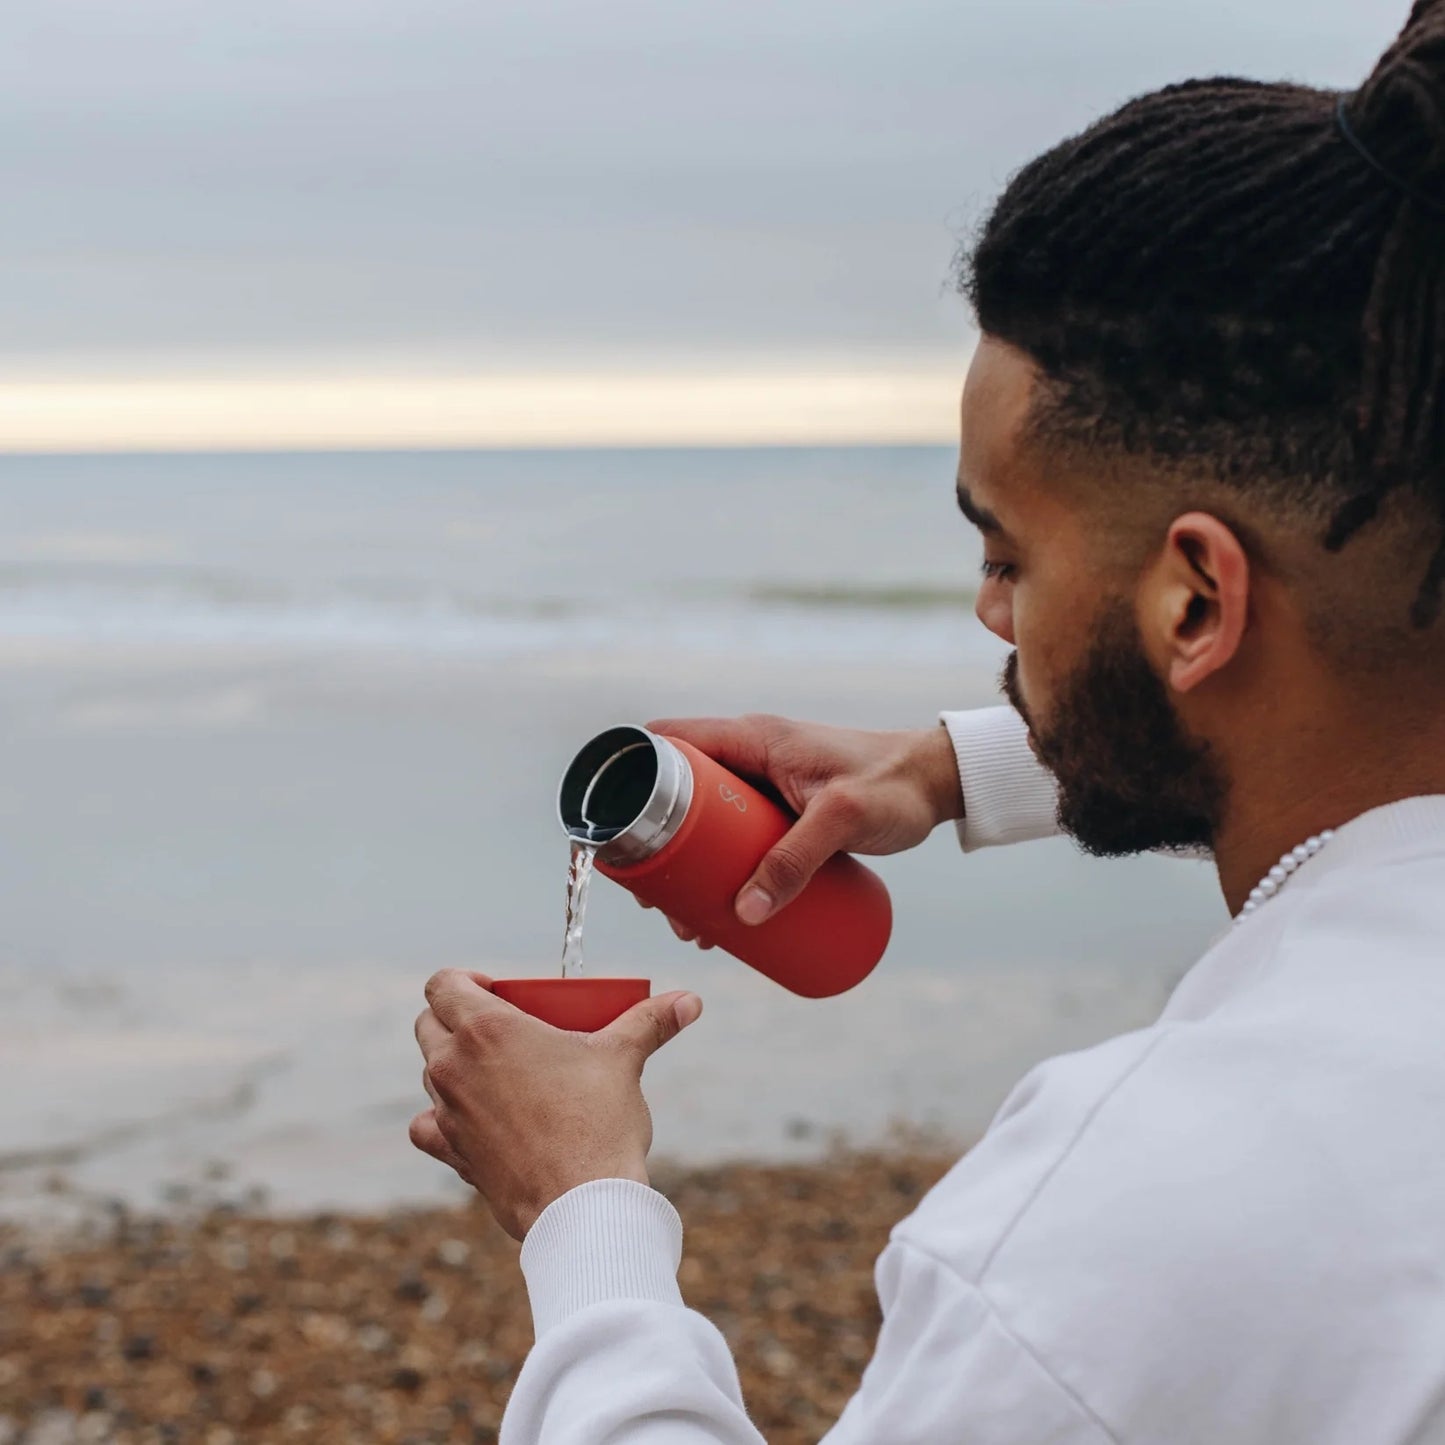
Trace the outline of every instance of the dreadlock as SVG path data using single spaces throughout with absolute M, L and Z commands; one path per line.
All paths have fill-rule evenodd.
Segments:
M 1038 423 L 1083 442 L 1195 467 L 1239 488 L 1261 489 L 1319 521 L 1323 546 L 1337 551 L 1376 517 L 1386 496 L 1399 488 L 1416 496 L 1441 536 L 1411 609 L 1415 629 L 1435 623 L 1445 594 L 1445 0 L 1418 0 L 1403 31 L 1361 88 L 1346 96 L 1295 85 L 1217 78 L 1175 85 L 1138 98 L 1025 167 L 1011 182 L 980 232 L 961 279 L 982 330 L 1029 353 L 1047 381 Z

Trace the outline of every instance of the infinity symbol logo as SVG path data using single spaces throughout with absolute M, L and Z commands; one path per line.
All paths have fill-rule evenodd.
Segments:
M 721 782 L 718 786 L 719 794 L 723 801 L 731 804 L 741 813 L 745 813 L 747 809 L 747 802 L 745 797 L 729 788 L 727 784 Z

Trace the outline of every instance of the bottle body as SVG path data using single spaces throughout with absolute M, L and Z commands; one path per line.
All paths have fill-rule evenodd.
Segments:
M 880 877 L 850 856 L 839 854 L 822 867 L 797 899 L 763 924 L 749 927 L 735 918 L 734 899 L 763 857 L 784 835 L 794 819 L 778 804 L 689 744 L 634 728 L 610 730 L 581 752 L 563 783 L 560 811 L 568 835 L 598 843 L 597 870 L 711 942 L 802 997 L 825 997 L 844 992 L 864 979 L 885 952 L 891 931 L 891 900 Z

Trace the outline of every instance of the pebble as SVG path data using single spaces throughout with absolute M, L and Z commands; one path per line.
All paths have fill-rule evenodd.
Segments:
M 458 1269 L 466 1264 L 471 1254 L 471 1248 L 466 1241 L 453 1238 L 444 1239 L 437 1245 L 436 1252 L 439 1261 L 448 1267 Z
M 327 1246 L 333 1250 L 344 1251 L 353 1249 L 357 1241 L 357 1236 L 354 1230 L 344 1223 L 332 1223 L 326 1227 L 323 1237 Z
M 277 1391 L 280 1385 L 280 1377 L 273 1371 L 266 1368 L 254 1370 L 249 1381 L 249 1388 L 252 1395 L 263 1400 L 270 1399 Z
M 373 1322 L 365 1324 L 356 1331 L 356 1342 L 369 1353 L 380 1353 L 389 1349 L 392 1344 L 392 1336 L 384 1326 Z
M 77 1445 L 79 1417 L 72 1411 L 49 1409 L 41 1412 L 33 1419 L 25 1433 L 23 1445 Z
M 316 1412 L 313 1407 L 305 1404 L 292 1405 L 285 1413 L 282 1423 L 284 1429 L 293 1434 L 311 1434 L 316 1421 Z
M 222 1264 L 228 1269 L 235 1271 L 245 1270 L 250 1264 L 250 1251 L 246 1244 L 240 1240 L 228 1239 L 221 1242 L 218 1253 Z
M 288 1231 L 283 1231 L 272 1235 L 268 1242 L 268 1252 L 273 1260 L 282 1261 L 296 1258 L 298 1251 L 296 1234 Z
M 398 1299 L 411 1302 L 421 1302 L 427 1299 L 430 1294 L 429 1287 L 421 1277 L 413 1274 L 404 1276 L 398 1283 L 395 1293 Z
M 100 1445 L 110 1439 L 113 1432 L 113 1418 L 105 1411 L 90 1411 L 81 1416 L 76 1428 L 76 1438 L 78 1442 L 86 1442 L 86 1445 Z

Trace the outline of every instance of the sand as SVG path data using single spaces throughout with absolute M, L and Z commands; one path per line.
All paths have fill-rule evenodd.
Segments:
M 214 1199 L 202 1207 L 182 1204 L 167 1218 L 137 1216 L 118 1206 L 79 1234 L 48 1238 L 12 1227 L 0 1233 L 0 1441 L 5 1445 L 182 1442 L 491 1442 L 532 1336 L 516 1246 L 479 1206 L 356 1216 L 271 1217 Z M 752 1416 L 771 1445 L 816 1442 L 841 1412 L 870 1356 L 879 1321 L 871 1270 L 890 1228 L 953 1161 L 938 1152 L 915 1149 L 837 1155 L 820 1164 L 657 1169 L 655 1181 L 678 1205 L 688 1232 L 680 1278 L 686 1300 L 718 1323 L 735 1352 Z

